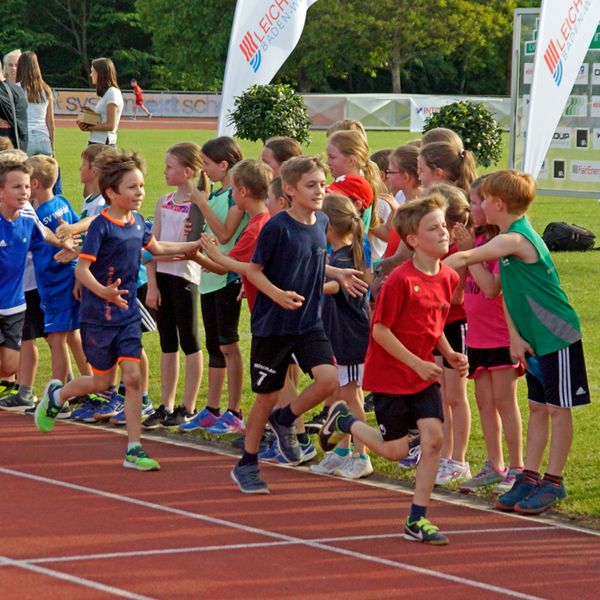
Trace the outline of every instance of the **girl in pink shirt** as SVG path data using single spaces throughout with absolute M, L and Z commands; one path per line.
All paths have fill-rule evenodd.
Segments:
M 474 379 L 476 400 L 479 408 L 481 425 L 488 456 L 481 470 L 473 477 L 460 485 L 460 491 L 469 492 L 488 485 L 498 484 L 499 492 L 511 486 L 517 473 L 523 469 L 521 416 L 517 400 L 517 379 L 523 372 L 523 366 L 511 357 L 509 334 L 503 307 L 499 275 L 498 260 L 470 266 L 467 271 L 464 292 L 464 305 L 468 325 L 466 342 L 469 361 L 469 378 Z M 453 232 L 459 251 L 482 245 L 499 233 L 497 227 L 488 225 L 481 207 L 482 199 L 479 193 L 482 177 L 472 183 L 469 196 L 474 232 L 469 231 L 465 226 L 456 226 Z M 510 468 L 505 466 L 502 449 L 502 433 L 503 429 L 508 450 Z

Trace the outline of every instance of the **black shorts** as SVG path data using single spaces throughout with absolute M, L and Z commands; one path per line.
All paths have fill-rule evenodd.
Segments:
M 590 404 L 590 393 L 585 364 L 582 342 L 580 340 L 567 347 L 547 355 L 530 357 L 528 361 L 526 377 L 528 388 L 528 399 L 533 402 L 564 408 L 569 408 Z
M 518 370 L 518 376 L 524 375 L 524 369 L 521 363 L 513 358 L 510 354 L 509 347 L 485 348 L 475 348 L 467 347 L 467 355 L 469 363 L 469 369 L 468 378 L 475 379 L 483 372 L 509 368 L 514 368 Z
M 456 352 L 466 354 L 466 344 L 467 324 L 466 320 L 461 319 L 445 325 L 444 329 L 444 333 L 451 348 Z M 454 368 L 443 357 L 443 366 L 450 369 Z
M 28 341 L 47 336 L 44 330 L 44 313 L 41 307 L 41 299 L 38 290 L 35 288 L 25 292 L 26 303 L 27 307 L 25 313 L 25 319 L 23 327 L 22 336 L 22 341 Z
M 321 365 L 335 365 L 333 352 L 330 342 L 323 330 L 318 330 L 301 335 L 275 336 L 262 337 L 258 336 L 252 336 L 251 355 L 251 370 L 252 390 L 256 393 L 268 393 L 277 391 L 283 388 L 288 367 L 293 361 L 292 356 L 296 359 L 301 369 L 306 373 L 311 374 L 312 368 Z
M 416 393 L 404 395 L 396 394 L 373 393 L 373 398 L 375 413 L 380 432 L 385 441 L 393 441 L 407 436 L 409 431 L 416 428 L 418 420 L 426 418 L 436 418 L 443 422 L 444 418 L 440 385 L 436 383 Z
M 12 315 L 0 316 L 0 347 L 5 347 L 12 350 L 20 351 L 21 347 L 23 325 L 25 318 L 25 311 L 23 311 Z

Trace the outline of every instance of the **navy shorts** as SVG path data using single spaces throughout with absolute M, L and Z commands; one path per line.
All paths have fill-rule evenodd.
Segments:
M 8 348 L 13 350 L 20 351 L 21 347 L 23 325 L 25 318 L 25 310 L 16 314 L 4 316 L 0 316 L 0 346 Z
M 564 408 L 586 405 L 590 403 L 590 393 L 585 364 L 582 341 L 580 340 L 562 349 L 544 356 L 532 356 L 528 358 L 526 377 L 528 388 L 528 399 L 533 402 Z
M 124 360 L 129 360 L 140 363 L 142 348 L 141 338 L 142 334 L 140 319 L 122 326 L 110 326 L 88 323 L 81 323 L 82 346 L 87 359 L 94 372 L 100 373 L 108 371 Z
M 407 436 L 409 431 L 416 428 L 418 420 L 426 418 L 436 418 L 443 422 L 444 418 L 440 386 L 438 382 L 414 394 L 395 394 L 373 393 L 374 409 L 380 432 L 385 441 L 393 441 Z
M 313 367 L 326 364 L 331 365 L 335 364 L 333 352 L 330 342 L 323 329 L 301 335 L 277 336 L 253 336 L 251 348 L 251 370 L 252 390 L 256 393 L 269 393 L 282 389 L 288 368 L 295 358 L 303 371 L 310 374 Z
M 26 305 L 25 319 L 22 337 L 23 341 L 28 341 L 47 336 L 44 331 L 44 313 L 41 307 L 41 301 L 38 290 L 35 288 L 26 292 L 25 291 Z
M 467 347 L 467 355 L 469 363 L 469 369 L 468 378 L 475 379 L 483 372 L 509 368 L 513 368 L 517 369 L 518 376 L 524 375 L 524 369 L 522 364 L 510 355 L 509 347 L 485 348 L 475 348 Z

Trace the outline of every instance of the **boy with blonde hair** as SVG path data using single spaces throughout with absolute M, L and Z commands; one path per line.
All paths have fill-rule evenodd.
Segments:
M 440 261 L 448 253 L 449 239 L 445 218 L 446 202 L 440 194 L 432 194 L 399 207 L 393 223 L 405 242 L 414 252 L 414 256 L 392 272 L 379 293 L 372 318 L 372 328 L 365 361 L 363 388 L 372 391 L 378 430 L 357 420 L 343 401 L 334 404 L 319 434 L 320 443 L 326 452 L 348 433 L 385 458 L 396 461 L 408 455 L 408 431 L 418 426 L 422 455 L 417 467 L 413 504 L 404 526 L 404 538 L 435 545 L 448 544 L 448 538 L 425 517 L 441 457 L 443 410 L 439 382 L 442 368 L 434 362 L 433 351 L 436 347 L 451 365 L 461 373 L 466 373 L 468 366 L 466 356 L 452 350 L 443 333 L 444 326 L 459 276 Z
M 535 198 L 535 181 L 530 175 L 514 170 L 505 170 L 488 175 L 481 184 L 482 207 L 488 223 L 499 226 L 502 233 L 482 246 L 454 254 L 446 259 L 447 264 L 457 269 L 485 261 L 499 259 L 501 283 L 510 337 L 510 351 L 512 356 L 526 364 L 530 415 L 528 428 L 525 469 L 517 478 L 511 490 L 498 498 L 496 509 L 537 515 L 567 496 L 562 475 L 567 460 L 573 438 L 572 408 L 591 403 L 585 365 L 579 319 L 561 287 L 556 269 L 546 245 L 527 220 L 526 211 Z M 540 469 L 550 432 L 550 441 L 547 471 L 541 479 Z

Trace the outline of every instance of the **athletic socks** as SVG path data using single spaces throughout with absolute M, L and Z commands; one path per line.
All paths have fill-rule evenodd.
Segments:
M 274 411 L 274 417 L 277 422 L 284 426 L 288 427 L 292 426 L 297 417 L 292 411 L 290 404 Z
M 244 451 L 244 452 L 238 464 L 239 464 L 240 467 L 245 465 L 248 464 L 258 464 L 258 454 L 254 453 L 250 453 L 246 451 Z
M 215 408 L 207 406 L 206 405 L 206 410 L 207 410 L 216 417 L 219 417 L 221 413 L 219 408 Z
M 559 488 L 563 480 L 563 476 L 553 475 L 546 472 L 544 475 L 543 480 L 545 483 L 549 483 Z
M 141 443 L 138 441 L 134 442 L 128 442 L 127 447 L 127 452 L 128 452 L 134 448 L 137 447 L 141 446 Z
M 344 416 L 341 415 L 337 417 L 336 425 L 339 430 L 347 433 L 351 433 L 351 428 L 353 424 L 357 419 L 351 414 Z
M 18 388 L 18 394 L 21 399 L 25 401 L 31 400 L 33 396 L 33 387 L 31 386 L 19 385 Z
M 237 418 L 241 420 L 243 419 L 243 415 L 241 411 L 237 411 L 232 409 L 227 409 L 227 412 L 229 412 L 235 416 Z
M 524 478 L 524 482 L 528 483 L 532 483 L 537 485 L 540 479 L 540 473 L 538 472 L 527 469 L 524 469 L 523 472 Z
M 334 449 L 334 453 L 338 455 L 343 457 L 347 456 L 351 453 L 351 449 L 349 448 L 341 447 L 337 447 Z
M 411 504 L 410 513 L 408 519 L 409 523 L 414 523 L 418 521 L 421 517 L 425 517 L 427 512 L 427 507 L 414 504 Z
M 305 432 L 301 433 L 298 433 L 296 436 L 298 440 L 298 442 L 302 445 L 304 445 L 308 444 L 310 440 L 309 435 Z

